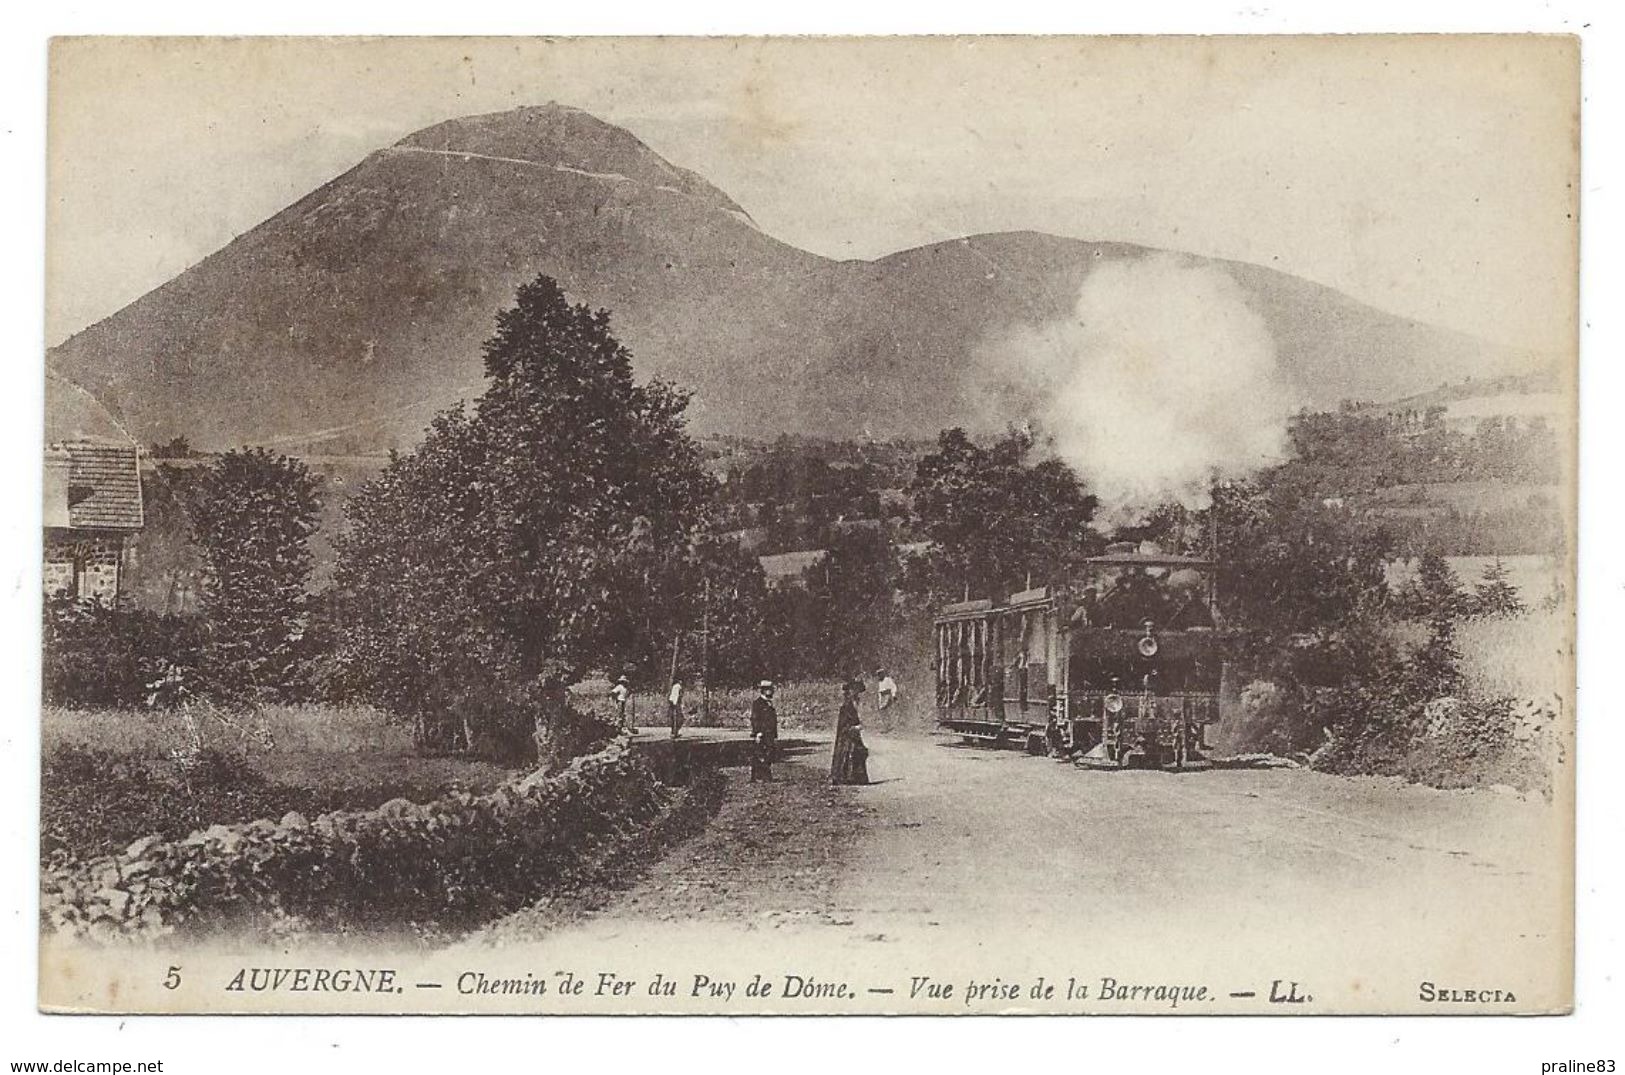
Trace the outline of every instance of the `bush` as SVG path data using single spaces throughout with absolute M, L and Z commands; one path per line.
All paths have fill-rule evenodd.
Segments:
M 138 707 L 173 704 L 180 696 L 178 689 L 154 687 L 170 673 L 169 684 L 181 685 L 194 681 L 203 641 L 202 623 L 196 617 L 163 615 L 147 611 L 58 598 L 45 602 L 42 632 L 42 681 L 44 700 L 49 705 Z
M 300 812 L 238 825 L 217 824 L 178 841 L 148 836 L 116 855 L 44 871 L 41 913 L 43 927 L 100 940 L 248 928 L 342 928 L 466 923 L 510 912 L 589 869 L 603 843 L 657 816 L 672 795 L 633 754 L 628 741 L 620 738 L 598 753 L 579 757 L 560 773 L 537 771 L 478 796 L 456 791 L 423 806 L 396 799 L 370 811 L 326 813 L 312 819 Z
M 1238 711 L 1222 731 L 1224 743 L 1231 752 L 1240 753 L 1260 752 L 1286 756 L 1305 753 L 1319 746 L 1325 735 L 1298 690 L 1267 680 L 1255 680 L 1242 689 Z
M 1528 610 L 1517 589 L 1509 580 L 1507 570 L 1503 561 L 1498 557 L 1486 566 L 1474 592 L 1471 611 L 1475 616 L 1494 618 L 1509 618 L 1523 615 Z
M 1439 788 L 1468 788 L 1499 784 L 1550 796 L 1552 763 L 1558 759 L 1551 739 L 1552 725 L 1534 728 L 1520 727 L 1520 719 L 1531 706 L 1507 697 L 1472 699 L 1445 697 L 1429 702 L 1403 734 L 1378 734 L 1369 729 L 1341 729 L 1313 759 L 1316 768 L 1335 773 L 1389 775 Z
M 111 751 L 66 745 L 46 756 L 41 771 L 41 860 L 58 862 L 114 854 L 138 838 L 153 835 L 175 840 L 210 824 L 242 822 L 295 810 L 309 812 L 337 805 L 307 790 L 273 784 L 258 775 L 241 756 L 212 750 L 170 761 L 141 760 Z
M 1459 578 L 1443 557 L 1430 551 L 1420 558 L 1416 576 L 1403 586 L 1394 599 L 1396 610 L 1402 615 L 1415 620 L 1428 620 L 1440 618 L 1459 618 L 1476 613 L 1476 597 L 1464 590 Z
M 1450 788 L 1504 784 L 1549 795 L 1551 746 L 1540 733 L 1550 734 L 1555 718 L 1531 729 L 1522 715 L 1529 707 L 1504 694 L 1477 694 L 1461 672 L 1453 620 L 1436 615 L 1425 640 L 1404 661 L 1318 694 L 1318 718 L 1329 731 L 1329 739 L 1310 759 L 1315 768 L 1334 773 L 1391 775 L 1437 787 Z

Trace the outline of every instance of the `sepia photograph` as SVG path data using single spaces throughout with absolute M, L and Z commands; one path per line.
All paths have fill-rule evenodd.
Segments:
M 637 1015 L 1560 1015 L 1575 1008 L 1580 41 L 1548 34 L 1242 37 L 58 37 L 49 42 L 39 624 L 38 1006 L 47 1013 Z

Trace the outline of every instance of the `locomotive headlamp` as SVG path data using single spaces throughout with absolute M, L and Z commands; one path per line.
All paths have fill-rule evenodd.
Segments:
M 1143 623 L 1144 635 L 1137 643 L 1137 650 L 1143 657 L 1148 658 L 1155 656 L 1159 649 L 1159 644 L 1155 636 L 1154 621 L 1147 619 Z
M 1123 700 L 1119 694 L 1111 693 L 1104 698 L 1103 704 L 1107 712 L 1114 714 L 1121 712 L 1123 708 Z

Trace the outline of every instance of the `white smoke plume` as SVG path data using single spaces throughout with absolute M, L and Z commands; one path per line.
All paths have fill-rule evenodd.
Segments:
M 1081 288 L 1071 316 L 1039 326 L 1015 328 L 987 342 L 982 358 L 1007 409 L 1011 403 L 1050 440 L 1050 448 L 1081 476 L 1109 514 L 1120 518 L 1173 500 L 1193 509 L 1206 506 L 1213 481 L 1240 477 L 1285 456 L 1288 417 L 1296 410 L 1296 398 L 1279 369 L 1273 339 L 1263 319 L 1247 305 L 1242 288 L 1221 268 L 1196 264 L 1172 254 L 1159 254 L 1132 261 L 1109 262 L 1095 267 Z

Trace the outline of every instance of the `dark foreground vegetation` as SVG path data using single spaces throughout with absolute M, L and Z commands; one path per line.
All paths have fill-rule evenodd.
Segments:
M 238 754 L 208 750 L 184 766 L 140 759 L 112 751 L 66 745 L 45 756 L 41 782 L 48 790 L 41 807 L 41 863 L 51 864 L 110 855 L 149 835 L 175 840 L 213 824 L 231 824 L 296 812 L 314 814 L 341 807 L 344 797 L 268 782 Z
M 658 847 L 693 830 L 716 805 L 716 776 L 700 771 L 684 789 L 664 786 L 620 739 L 557 770 L 519 776 L 481 795 L 457 790 L 420 804 L 397 798 L 375 808 L 308 815 L 297 811 L 240 824 L 214 824 L 179 840 L 149 835 L 117 853 L 44 870 L 41 917 L 49 927 L 88 939 L 155 938 L 181 930 L 194 937 L 218 933 L 332 933 L 405 935 L 437 940 L 518 909 L 540 898 L 568 894 L 612 874 L 647 847 Z

